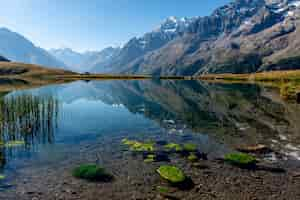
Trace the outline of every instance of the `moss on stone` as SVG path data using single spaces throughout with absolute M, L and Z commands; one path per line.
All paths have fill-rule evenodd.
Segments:
M 176 184 L 184 182 L 186 179 L 186 177 L 182 171 L 178 168 L 174 166 L 164 165 L 165 166 L 160 166 L 157 170 L 160 176 L 171 183 Z
M 156 188 L 158 192 L 163 193 L 168 193 L 169 191 L 170 190 L 166 187 L 162 186 L 157 186 Z
M 151 154 L 149 156 L 148 154 L 145 160 L 144 158 L 144 162 L 147 163 L 155 162 L 156 156 L 157 155 Z
M 169 151 L 173 151 L 171 150 L 178 152 L 182 151 L 183 149 L 181 145 L 174 143 L 170 143 L 166 145 L 165 144 L 164 148 Z
M 197 151 L 197 145 L 191 143 L 187 143 L 183 145 L 183 147 L 184 151 L 193 152 Z
M 148 152 L 153 152 L 155 149 L 155 143 L 153 142 L 147 142 L 145 143 L 133 140 L 123 139 L 122 142 L 125 145 L 129 146 L 129 147 L 131 151 Z
M 83 179 L 91 181 L 108 181 L 112 179 L 113 177 L 113 176 L 106 172 L 105 169 L 95 164 L 82 164 L 74 169 L 72 173 L 73 176 L 77 178 Z
M 134 140 L 129 140 L 125 138 L 125 139 L 122 140 L 122 142 L 125 146 L 126 145 L 130 146 L 136 143 L 136 141 Z
M 234 165 L 236 165 L 244 167 L 251 166 L 255 165 L 257 161 L 256 158 L 248 154 L 242 153 L 233 153 L 225 155 L 225 161 L 226 161 Z
M 137 142 L 129 148 L 133 151 L 150 151 L 150 152 L 154 151 L 155 147 L 154 149 L 154 144 L 152 143 L 147 143 Z
M 188 157 L 188 160 L 192 162 L 195 162 L 199 160 L 196 154 L 194 153 L 190 153 Z

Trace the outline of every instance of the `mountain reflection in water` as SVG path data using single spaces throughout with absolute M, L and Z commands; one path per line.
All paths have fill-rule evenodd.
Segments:
M 8 141 L 19 140 L 26 141 L 23 149 L 18 148 L 19 151 L 26 151 L 36 144 L 44 144 L 67 143 L 74 140 L 74 143 L 94 138 L 89 133 L 100 133 L 113 134 L 117 132 L 140 132 L 146 127 L 157 125 L 167 133 L 179 135 L 188 132 L 208 136 L 220 144 L 224 144 L 232 149 L 241 145 L 250 145 L 263 144 L 294 159 L 300 159 L 300 105 L 293 103 L 288 103 L 281 100 L 277 92 L 272 89 L 250 84 L 228 84 L 206 83 L 199 81 L 147 80 L 143 81 L 138 80 L 134 81 L 96 81 L 84 82 L 80 81 L 62 85 L 49 86 L 36 89 L 12 92 L 2 94 L 0 102 L 0 142 L 4 143 Z M 0 148 L 0 160 L 2 168 L 9 158 L 14 156 L 14 148 Z

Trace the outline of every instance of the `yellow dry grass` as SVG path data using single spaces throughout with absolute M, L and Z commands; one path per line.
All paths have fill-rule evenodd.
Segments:
M 300 81 L 300 70 L 288 70 L 284 71 L 276 71 L 264 72 L 248 74 L 209 74 L 201 76 L 199 76 L 200 79 L 207 80 L 214 80 L 212 79 L 219 80 L 232 80 L 241 81 L 239 80 L 246 81 Z
M 20 89 L 25 89 L 43 86 L 43 85 L 63 83 L 68 82 L 68 80 L 57 78 L 60 76 L 67 75 L 71 75 L 75 73 L 69 71 L 58 69 L 52 69 L 43 67 L 36 65 L 20 63 L 8 62 L 0 62 L 0 92 L 15 90 Z
M 9 73 L 0 73 L 0 78 L 5 77 L 5 78 L 10 77 L 16 77 L 20 76 L 25 77 L 33 77 L 48 78 L 52 78 L 58 75 L 68 75 L 77 74 L 75 73 L 70 71 L 59 69 L 52 69 L 36 65 L 30 64 L 19 63 L 13 62 L 0 62 L 0 72 L 11 70 L 20 71 L 26 71 L 23 73 Z
M 300 93 L 300 70 L 289 70 L 285 71 L 274 71 L 257 73 L 249 74 L 216 74 L 218 75 L 211 74 L 200 76 L 199 79 L 216 82 L 227 82 L 231 83 L 235 82 L 242 83 L 255 83 L 267 85 L 271 86 L 276 87 L 280 90 L 281 97 L 288 100 L 292 100 L 298 98 L 298 94 Z

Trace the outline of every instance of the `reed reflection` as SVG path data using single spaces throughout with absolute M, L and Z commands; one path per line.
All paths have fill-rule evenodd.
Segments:
M 59 110 L 59 105 L 58 100 L 51 96 L 35 96 L 31 94 L 23 94 L 19 95 L 3 95 L 0 99 L 0 168 L 3 168 L 6 162 L 16 153 L 21 149 L 33 148 L 37 144 L 41 143 L 45 144 L 54 142 L 54 132 L 57 127 L 58 114 Z

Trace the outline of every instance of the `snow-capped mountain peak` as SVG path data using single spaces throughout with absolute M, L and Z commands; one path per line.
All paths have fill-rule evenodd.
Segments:
M 271 10 L 272 11 L 278 14 L 282 14 L 287 17 L 290 17 L 295 15 L 295 11 L 300 9 L 300 0 L 266 0 L 266 3 L 267 5 Z
M 168 17 L 155 31 L 158 32 L 170 33 L 181 32 L 187 27 L 196 19 L 194 18 L 190 18 L 184 17 L 180 18 L 173 16 Z

